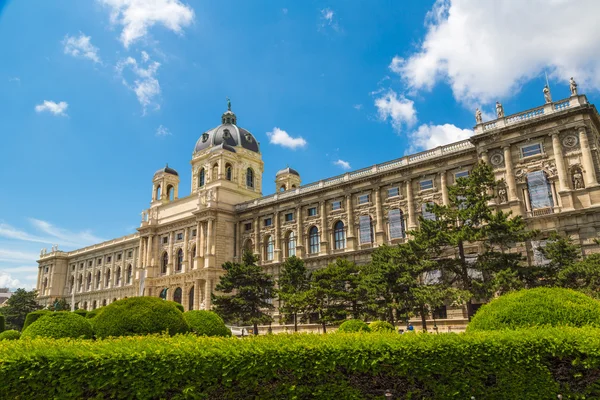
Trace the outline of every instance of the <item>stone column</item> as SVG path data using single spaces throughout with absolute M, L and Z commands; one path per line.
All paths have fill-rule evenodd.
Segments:
M 526 210 L 527 213 L 531 213 L 532 215 L 532 209 L 530 201 L 528 189 L 526 188 L 525 188 L 523 193 L 524 195 Z
M 328 252 L 329 234 L 329 230 L 327 224 L 326 200 L 324 200 L 320 202 L 321 231 L 320 244 L 320 254 L 325 256 Z
M 174 273 L 175 269 L 176 261 L 175 263 L 174 246 L 175 233 L 172 230 L 169 234 L 169 244 L 167 249 L 168 253 L 168 259 L 169 261 L 167 267 L 167 275 Z
M 279 212 L 277 209 L 274 213 L 275 235 L 275 240 L 274 247 L 275 245 L 274 254 L 274 260 L 278 262 L 282 261 L 283 259 L 282 255 L 281 238 L 281 232 L 279 218 Z
M 254 228 L 254 254 L 260 256 L 261 253 L 260 248 L 261 250 L 260 241 L 260 221 L 258 217 L 256 217 L 253 224 Z
M 375 197 L 376 214 L 375 235 L 375 241 L 377 245 L 381 245 L 385 243 L 385 231 L 383 227 L 383 214 L 381 196 L 381 187 L 376 187 L 374 191 Z
M 408 229 L 413 230 L 417 228 L 416 221 L 415 217 L 416 215 L 416 211 L 414 206 L 414 202 L 412 186 L 412 182 L 409 178 L 406 182 L 407 205 L 408 211 Z
M 348 221 L 347 228 L 347 246 L 348 250 L 355 250 L 356 240 L 354 224 L 354 219 L 352 199 L 352 194 L 346 194 L 346 209 Z
M 188 231 L 189 233 L 189 228 L 187 227 L 185 228 L 184 229 L 184 233 L 183 254 L 183 261 L 182 272 L 186 272 L 192 269 L 189 266 L 189 253 L 188 255 L 189 248 L 188 244 L 189 236 Z
M 202 290 L 201 287 L 201 279 L 197 279 L 193 282 L 195 282 L 194 287 L 194 309 L 199 310 L 200 308 Z
M 197 259 L 204 256 L 204 251 L 203 247 L 204 237 L 203 226 L 202 222 L 197 222 L 197 230 L 196 245 L 196 249 Z
M 551 194 L 553 202 L 553 209 L 556 210 L 559 208 L 558 197 L 556 193 L 555 181 L 551 182 Z
M 569 189 L 567 178 L 567 172 L 565 167 L 565 163 L 563 153 L 562 145 L 559 136 L 559 132 L 555 132 L 551 133 L 555 161 L 559 180 L 559 192 L 565 191 Z
M 111 268 L 110 266 L 111 274 L 111 281 L 109 285 L 111 285 L 108 287 L 113 287 L 117 286 L 115 285 L 117 273 L 115 266 L 115 259 L 114 254 L 112 258 L 111 256 Z M 121 265 L 121 269 L 122 271 L 126 264 L 125 258 L 126 260 L 127 251 L 123 251 L 123 255 Z M 104 261 L 106 260 L 106 259 L 103 255 Z
M 212 237 L 213 233 L 213 220 L 209 219 L 207 222 L 206 244 L 207 255 L 213 255 L 212 247 L 213 243 Z
M 152 261 L 153 235 L 151 235 L 147 238 L 146 255 L 146 266 L 150 266 L 152 265 Z
M 207 278 L 205 282 L 204 299 L 205 305 L 205 309 L 210 311 L 211 307 L 211 297 L 212 289 L 213 279 L 211 279 Z
M 303 223 L 302 206 L 297 206 L 295 213 L 295 217 L 297 221 L 297 229 L 298 229 L 296 241 L 296 256 L 300 258 L 304 258 L 304 250 L 305 246 L 304 239 Z
M 238 252 L 237 254 L 238 260 L 242 260 L 243 256 L 243 254 L 245 250 L 243 246 L 243 237 L 244 223 L 240 221 L 238 224 L 238 243 L 236 243 L 237 249 L 238 247 Z
M 449 205 L 449 195 L 448 190 L 447 175 L 447 171 L 442 171 L 440 172 L 441 180 L 442 200 L 445 206 Z
M 586 183 L 586 187 L 598 186 L 597 180 L 596 173 L 591 150 L 585 126 L 578 127 L 580 147 L 582 154 L 582 162 L 584 170 L 584 175 Z
M 518 200 L 517 195 L 517 191 L 513 167 L 511 151 L 509 145 L 503 147 L 505 163 L 506 173 L 506 180 L 508 188 L 508 201 L 514 201 Z

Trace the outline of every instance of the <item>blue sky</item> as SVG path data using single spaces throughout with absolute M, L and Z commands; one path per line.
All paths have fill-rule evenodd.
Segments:
M 406 2 L 392 1 L 271 1 L 113 0 L 0 1 L 0 179 L 4 184 L 4 195 L 0 197 L 0 287 L 34 286 L 38 251 L 55 243 L 67 250 L 135 232 L 142 209 L 148 208 L 153 173 L 168 162 L 181 176 L 180 197 L 189 194 L 191 153 L 201 133 L 219 124 L 229 96 L 239 125 L 251 131 L 260 142 L 265 165 L 263 194 L 273 193 L 275 172 L 288 164 L 300 171 L 304 184 L 470 136 L 475 106 L 484 109 L 484 119 L 493 119 L 493 104 L 500 99 L 508 115 L 543 103 L 544 73 L 548 74 L 554 99 L 568 97 L 568 78 L 573 75 L 593 103 L 600 87 L 600 28 L 594 19 L 600 6 L 596 1 L 533 0 L 528 2 L 459 0 Z

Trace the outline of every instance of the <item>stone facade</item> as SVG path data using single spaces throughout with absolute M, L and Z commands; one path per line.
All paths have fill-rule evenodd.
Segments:
M 276 178 L 277 193 L 263 197 L 261 192 L 263 163 L 256 139 L 247 131 L 237 127 L 236 115 L 229 110 L 222 116 L 222 125 L 203 134 L 197 143 L 192 160 L 191 195 L 179 199 L 179 176 L 168 166 L 154 174 L 151 208 L 143 211 L 141 225 L 135 234 L 70 252 L 59 251 L 41 252 L 38 278 L 39 302 L 45 305 L 61 297 L 73 298 L 79 307 L 91 309 L 127 296 L 160 296 L 183 303 L 186 310 L 210 308 L 210 295 L 223 271 L 220 266 L 227 261 L 239 261 L 244 248 L 251 249 L 267 272 L 277 276 L 282 260 L 293 254 L 303 258 L 310 269 L 320 268 L 341 256 L 359 263 L 369 262 L 371 251 L 379 245 L 403 243 L 406 231 L 415 228 L 427 202 L 447 204 L 449 187 L 481 160 L 491 164 L 501 184 L 492 203 L 498 209 L 523 216 L 531 228 L 546 232 L 555 231 L 568 235 L 581 245 L 584 254 L 599 250 L 594 240 L 600 231 L 599 143 L 600 119 L 595 107 L 582 95 L 573 94 L 570 98 L 512 115 L 503 115 L 494 121 L 482 122 L 479 117 L 470 139 L 301 186 L 300 174 L 289 168 L 279 171 Z M 524 251 L 530 263 L 543 262 L 530 242 L 515 251 Z M 464 318 L 463 309 L 448 309 L 447 318 Z M 478 249 L 470 249 L 474 256 Z

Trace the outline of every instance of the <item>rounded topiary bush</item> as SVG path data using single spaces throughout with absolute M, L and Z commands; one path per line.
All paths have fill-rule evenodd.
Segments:
M 536 288 L 523 290 L 507 294 L 493 300 L 479 309 L 467 327 L 467 332 L 486 330 L 514 329 L 541 326 L 565 326 L 580 327 L 588 325 L 600 327 L 600 302 L 582 293 L 568 289 L 556 288 Z
M 183 313 L 185 311 L 183 305 L 174 301 L 167 301 L 168 303 L 173 305 Z
M 369 326 L 364 322 L 360 320 L 352 319 L 346 321 L 341 324 L 338 330 L 340 332 L 370 332 Z
M 183 313 L 185 319 L 189 325 L 191 331 L 198 335 L 213 336 L 220 336 L 229 337 L 232 335 L 230 330 L 226 327 L 224 322 L 220 316 L 212 311 L 200 310 L 193 310 Z
M 101 312 L 97 314 L 93 321 L 96 337 L 101 338 L 112 336 L 132 336 L 152 334 L 167 332 L 171 335 L 189 332 L 189 326 L 178 308 L 169 302 L 153 297 L 134 297 L 116 301 L 107 306 L 103 307 Z
M 94 318 L 98 315 L 102 308 L 98 308 L 86 312 L 85 317 L 85 318 L 89 319 L 93 319 Z
M 27 327 L 40 318 L 46 315 L 53 313 L 53 311 L 52 311 L 44 309 L 43 310 L 39 310 L 28 313 L 26 316 L 22 330 L 24 331 Z
M 93 331 L 90 322 L 81 316 L 68 311 L 62 311 L 60 312 L 53 312 L 41 317 L 26 328 L 21 335 L 22 338 L 26 338 L 45 337 L 58 339 L 61 338 L 83 338 L 88 339 L 93 337 Z
M 395 327 L 390 323 L 386 321 L 373 321 L 368 325 L 372 333 L 373 332 L 395 332 Z
M 16 330 L 7 330 L 1 333 L 0 334 L 0 341 L 5 340 L 17 340 L 20 338 L 21 334 Z
M 83 309 L 78 309 L 73 311 L 74 313 L 79 315 L 85 318 L 87 314 L 87 311 Z

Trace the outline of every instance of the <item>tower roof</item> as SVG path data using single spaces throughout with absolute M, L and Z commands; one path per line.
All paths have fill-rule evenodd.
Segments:
M 291 174 L 295 175 L 300 176 L 300 175 L 297 171 L 293 169 L 288 166 L 288 167 L 285 168 L 280 170 L 276 173 L 276 176 L 279 176 L 283 174 Z
M 177 176 L 178 176 L 178 172 L 172 168 L 168 167 L 168 162 L 165 167 L 160 169 L 157 171 L 156 171 L 155 175 L 160 173 L 164 173 L 171 174 Z

